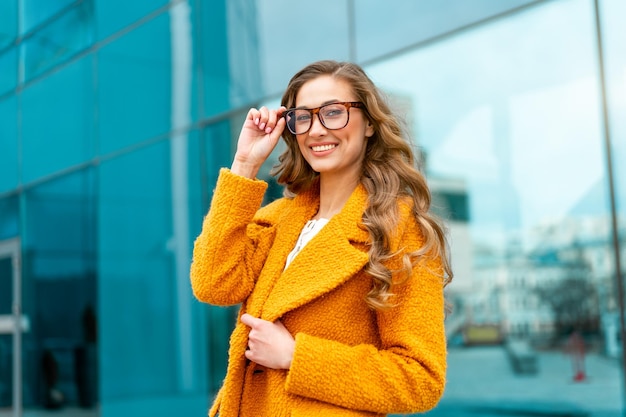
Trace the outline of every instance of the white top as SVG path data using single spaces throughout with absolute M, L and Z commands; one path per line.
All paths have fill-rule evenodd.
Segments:
M 315 220 L 309 220 L 305 225 L 302 230 L 297 242 L 293 250 L 289 254 L 286 262 L 285 269 L 286 269 L 296 256 L 309 241 L 328 223 L 329 219 L 322 218 Z

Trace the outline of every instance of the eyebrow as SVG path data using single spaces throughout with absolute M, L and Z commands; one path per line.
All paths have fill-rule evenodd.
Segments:
M 295 107 L 294 109 L 311 109 L 324 106 L 326 105 L 340 102 L 344 102 L 344 101 L 345 100 L 336 99 L 332 99 L 324 102 L 319 106 L 314 107 L 300 106 Z M 350 101 L 345 101 L 345 102 L 349 102 Z

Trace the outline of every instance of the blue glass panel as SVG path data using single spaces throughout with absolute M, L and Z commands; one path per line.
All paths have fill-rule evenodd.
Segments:
M 94 267 L 92 256 L 95 250 L 94 221 L 93 173 L 88 170 L 64 176 L 30 189 L 26 194 L 26 218 L 27 228 L 24 241 L 26 249 L 30 251 L 35 250 L 46 255 L 40 257 L 37 263 L 32 265 L 32 272 L 42 277 L 51 278 L 57 275 L 75 275 L 86 269 Z M 61 269 L 51 265 L 64 265 Z M 76 258 L 74 254 L 82 254 Z
M 239 0 L 237 1 L 225 1 L 226 16 L 223 20 L 226 24 L 227 41 L 223 45 L 228 52 L 228 65 L 224 64 L 224 68 L 229 68 L 229 96 L 223 98 L 229 98 L 231 107 L 238 107 L 258 100 L 266 94 L 262 73 L 260 69 L 262 52 L 260 43 L 257 5 L 255 0 Z M 212 32 L 219 32 L 216 16 L 213 9 L 217 7 L 215 1 L 209 5 L 212 23 L 209 29 L 201 25 L 201 31 L 204 35 L 201 41 L 207 45 L 211 45 L 209 49 L 202 48 L 198 51 L 205 54 L 204 60 L 212 59 L 215 66 L 215 54 L 209 51 L 218 46 Z M 203 66 L 205 75 L 209 75 L 210 66 Z M 206 21 L 207 15 L 201 16 Z M 209 4 L 202 4 L 207 8 Z
M 17 60 L 17 47 L 13 47 L 0 53 L 0 96 L 5 93 L 14 89 L 17 84 L 18 65 Z
M 269 94 L 282 93 L 291 77 L 300 69 L 311 62 L 322 59 L 350 60 L 350 33 L 348 0 L 319 0 L 314 3 L 296 2 L 289 0 L 274 0 L 271 7 L 258 6 L 258 45 L 262 57 L 257 70 L 262 74 L 265 91 Z M 382 23 L 377 21 L 374 25 L 379 29 Z M 386 2 L 381 2 L 382 7 L 388 7 Z M 393 25 L 390 21 L 384 30 Z M 355 1 L 356 6 L 361 3 Z M 374 32 L 381 33 L 381 29 Z
M 386 92 L 396 113 L 406 120 L 413 139 L 427 154 L 425 171 L 436 202 L 446 208 L 455 278 L 446 290 L 449 301 L 456 305 L 446 324 L 450 344 L 446 391 L 440 405 L 431 415 L 465 415 L 479 406 L 484 415 L 511 413 L 522 415 L 545 413 L 623 415 L 621 361 L 614 347 L 618 304 L 615 290 L 607 175 L 600 98 L 593 1 L 575 0 L 564 2 L 544 2 L 503 19 L 471 29 L 367 67 L 368 72 Z M 583 334 L 584 351 L 573 348 L 579 345 L 577 334 Z M 623 31 L 618 44 L 623 51 Z M 615 96 L 623 103 L 623 93 Z
M 44 1 L 34 0 L 22 0 L 23 6 L 23 15 L 22 34 L 29 32 L 36 26 L 51 18 L 69 6 L 72 3 L 76 0 L 48 0 Z M 90 1 L 84 0 L 85 4 Z
M 30 319 L 32 330 L 24 334 L 25 392 L 24 404 L 42 407 L 48 405 L 46 395 L 52 384 L 60 391 L 67 406 L 93 408 L 96 404 L 96 363 L 97 319 L 95 315 L 96 301 L 96 279 L 94 179 L 92 170 L 85 170 L 61 177 L 29 189 L 24 195 L 24 227 L 21 234 L 23 245 L 22 307 L 24 312 Z M 42 369 L 36 364 L 47 364 Z
M 260 60 L 259 29 L 257 22 L 259 15 L 253 1 L 243 7 L 241 2 L 219 2 L 197 2 L 194 11 L 196 30 L 198 36 L 197 43 L 201 46 L 196 48 L 197 59 L 201 64 L 203 116 L 208 117 L 251 102 L 264 94 L 262 61 Z M 280 61 L 281 65 L 272 69 L 276 71 L 286 61 Z
M 17 187 L 18 183 L 18 147 L 17 118 L 17 100 L 15 96 L 0 101 L 0 193 L 8 191 Z
M 168 4 L 169 0 L 138 0 L 130 2 L 125 0 L 91 0 L 95 3 L 96 17 L 96 23 L 98 28 L 97 35 L 98 39 L 100 40 L 140 20 L 161 7 Z
M 200 115 L 198 110 L 201 105 L 198 99 L 198 73 L 194 53 L 200 49 L 196 43 L 192 7 L 186 2 L 179 2 L 170 8 L 168 14 L 170 21 L 169 31 L 171 50 L 171 60 L 172 120 L 172 129 L 186 128 L 191 122 L 197 120 Z
M 0 2 L 0 50 L 14 41 L 17 35 L 18 13 L 17 15 L 18 5 L 18 0 L 5 0 Z
M 40 177 L 89 160 L 94 154 L 93 132 L 94 118 L 94 98 L 92 77 L 93 65 L 93 57 L 89 56 L 64 68 L 60 71 L 30 86 L 23 91 L 22 110 L 22 132 L 23 182 L 29 182 Z
M 140 397 L 158 393 L 175 392 L 177 379 L 174 359 L 176 344 L 174 322 L 175 317 L 173 288 L 174 258 L 168 247 L 172 234 L 172 212 L 170 186 L 170 167 L 168 141 L 101 163 L 100 175 L 99 219 L 98 223 L 100 258 L 99 268 L 100 284 L 99 288 L 103 338 L 101 344 L 102 393 L 104 402 L 131 396 Z
M 171 59 L 168 15 L 164 14 L 127 34 L 114 42 L 102 48 L 98 53 L 99 71 L 99 131 L 100 153 L 105 154 L 159 135 L 165 134 L 170 130 L 171 108 Z
M 200 190 L 198 141 L 189 140 L 183 132 L 180 137 L 135 150 L 100 164 L 99 229 L 99 310 L 101 335 L 101 416 L 106 417 L 122 417 L 140 415 L 164 416 L 181 413 L 188 415 L 206 413 L 207 346 L 205 330 L 208 326 L 203 306 L 193 300 L 188 281 L 188 270 L 193 236 L 189 232 L 192 221 L 189 217 L 190 202 L 197 201 Z
M 93 10 L 90 2 L 82 2 L 66 12 L 56 20 L 52 21 L 26 38 L 22 45 L 24 49 L 24 63 L 25 79 L 29 80 L 58 65 L 91 45 L 93 41 L 93 34 L 94 30 L 92 22 L 93 16 Z
M 357 61 L 366 61 L 434 37 L 464 26 L 537 1 L 535 0 L 508 0 L 504 1 L 482 0 L 463 1 L 455 0 L 422 1 L 406 0 L 394 0 L 382 2 L 374 0 L 354 1 L 355 9 L 354 21 L 357 43 Z M 380 30 L 382 24 L 385 30 Z
M 2 198 L 0 198 L 0 240 L 13 238 L 19 236 L 19 202 L 17 194 Z

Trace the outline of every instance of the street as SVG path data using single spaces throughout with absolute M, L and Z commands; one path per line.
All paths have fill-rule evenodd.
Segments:
M 563 352 L 538 352 L 539 372 L 534 375 L 516 375 L 512 370 L 504 348 L 500 346 L 489 347 L 455 347 L 450 349 L 448 359 L 448 381 L 445 394 L 438 407 L 426 415 L 436 417 L 488 416 L 503 415 L 532 416 L 566 416 L 619 417 L 623 416 L 623 389 L 619 361 L 596 354 L 590 354 L 585 357 L 586 379 L 581 382 L 574 382 L 571 358 Z

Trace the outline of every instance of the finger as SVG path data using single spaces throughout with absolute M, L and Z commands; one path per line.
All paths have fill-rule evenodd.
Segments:
M 253 326 L 261 320 L 262 319 L 258 319 L 247 313 L 244 313 L 241 317 L 241 322 L 250 327 L 255 327 Z
M 260 113 L 258 109 L 254 108 L 250 108 L 247 115 L 246 119 L 249 120 L 250 120 L 256 125 L 258 125 L 260 116 Z
M 262 106 L 259 110 L 260 114 L 259 122 L 259 126 L 258 124 L 259 129 L 264 130 L 266 126 L 269 119 L 269 115 L 270 111 L 269 110 L 266 106 Z
M 276 110 L 273 110 L 269 112 L 268 119 L 266 126 L 266 130 L 265 128 L 266 133 L 271 133 L 272 130 L 276 125 L 278 117 L 278 114 Z
M 285 119 L 283 116 L 286 110 L 287 110 L 285 106 L 281 106 L 273 112 L 270 124 L 273 129 L 277 127 L 279 122 L 283 121 L 283 125 L 281 128 L 281 134 L 282 132 L 282 128 L 284 128 L 284 124 L 286 123 Z M 271 133 L 270 131 L 266 131 L 266 133 Z
M 270 136 L 271 140 L 277 142 L 284 130 L 286 125 L 286 120 L 282 117 L 277 121 L 276 125 L 270 133 Z

